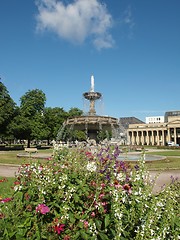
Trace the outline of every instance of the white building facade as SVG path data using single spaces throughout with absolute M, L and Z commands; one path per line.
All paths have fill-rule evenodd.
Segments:
M 146 124 L 157 123 L 163 123 L 164 121 L 164 116 L 154 116 L 152 117 L 146 117 Z
M 169 142 L 173 142 L 175 145 L 178 144 L 180 145 L 180 111 L 173 111 L 169 112 L 166 112 L 165 115 L 164 120 L 166 121 L 161 122 L 157 122 L 141 124 L 130 124 L 128 130 L 128 140 L 129 144 L 134 145 L 151 145 L 164 146 L 168 144 Z M 156 121 L 160 121 L 164 118 L 161 118 Z

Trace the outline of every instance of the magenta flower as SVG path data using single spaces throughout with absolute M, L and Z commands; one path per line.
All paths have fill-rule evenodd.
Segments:
M 45 214 L 49 212 L 50 211 L 49 207 L 44 204 L 39 204 L 36 208 L 36 212 L 40 212 L 41 214 Z
M 11 201 L 13 199 L 11 198 L 7 198 L 3 199 L 0 201 L 1 203 L 5 203 Z

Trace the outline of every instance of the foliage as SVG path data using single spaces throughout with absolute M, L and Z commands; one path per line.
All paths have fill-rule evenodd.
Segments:
M 52 108 L 48 107 L 50 108 L 45 108 L 44 115 L 44 119 L 46 127 L 46 139 L 51 140 L 56 139 L 56 137 L 58 133 L 60 126 L 62 126 L 63 122 L 67 119 L 68 115 L 68 113 L 62 108 L 57 107 L 53 108 Z
M 103 141 L 105 139 L 110 140 L 112 136 L 112 132 L 110 131 L 105 130 L 101 130 L 101 132 L 100 130 L 97 136 L 97 137 L 99 141 Z
M 17 107 L 13 100 L 11 98 L 7 89 L 1 81 L 0 83 L 0 136 L 2 140 L 4 138 L 10 140 L 19 139 L 28 140 L 28 148 L 30 144 L 30 140 L 40 140 L 47 139 L 49 144 L 50 140 L 56 139 L 59 130 L 62 126 L 64 121 L 69 117 L 79 116 L 83 114 L 83 111 L 76 107 L 72 108 L 67 112 L 62 108 L 57 107 L 53 108 L 49 107 L 45 108 L 46 97 L 42 90 L 36 89 L 32 90 L 28 90 L 20 99 L 20 107 Z M 67 131 L 65 135 L 66 139 L 75 138 L 77 134 L 77 139 L 84 139 L 83 133 L 71 133 Z
M 71 108 L 68 113 L 69 115 L 69 117 L 81 116 L 83 113 L 83 111 L 78 108 L 74 107 L 75 108 Z
M 31 118 L 32 118 L 37 114 L 35 113 L 40 113 L 42 114 L 44 110 L 44 105 L 46 100 L 46 96 L 45 95 L 42 91 L 43 90 L 35 89 L 34 90 L 30 90 L 23 95 L 20 100 L 21 100 L 21 110 L 24 116 Z
M 28 148 L 30 145 L 30 140 L 37 139 L 42 139 L 45 137 L 46 133 L 46 126 L 44 122 L 43 113 L 46 98 L 44 93 L 40 90 L 37 89 L 29 91 L 26 93 L 21 98 L 21 103 L 19 111 L 19 114 L 15 117 L 13 122 L 11 125 L 11 129 L 14 136 L 18 139 L 27 139 L 28 141 Z
M 145 168 L 143 160 L 139 159 L 139 164 L 134 167 L 129 166 L 124 162 L 118 161 L 119 149 L 113 147 L 106 149 L 102 148 L 98 150 L 93 149 L 87 150 L 79 148 L 69 150 L 68 148 L 60 149 L 58 145 L 55 145 L 54 152 L 54 158 L 46 164 L 39 163 L 25 164 L 21 166 L 14 184 L 14 194 L 10 197 L 2 199 L 0 203 L 0 239 L 19 239 L 62 239 L 66 240 L 71 239 L 100 239 L 104 240 L 109 239 L 134 239 L 138 240 L 145 239 L 178 239 L 178 235 L 180 230 L 180 224 L 178 216 L 179 212 L 179 186 L 177 182 L 173 183 L 166 188 L 158 195 L 153 195 L 152 190 L 153 184 L 149 182 L 148 173 Z
M 80 130 L 74 130 L 72 134 L 72 140 L 84 141 L 87 140 L 87 136 L 85 132 Z
M 1 138 L 3 134 L 4 135 L 8 135 L 6 134 L 7 132 L 8 126 L 15 114 L 16 110 L 16 105 L 10 96 L 8 91 L 4 84 L 1 81 L 0 83 L 0 128 Z

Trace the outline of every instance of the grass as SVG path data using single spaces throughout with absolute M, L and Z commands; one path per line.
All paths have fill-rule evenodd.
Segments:
M 11 197 L 13 192 L 13 191 L 12 187 L 14 186 L 14 182 L 15 178 L 11 177 L 13 178 L 7 177 L 9 178 L 1 177 L 0 175 L 0 199 L 5 199 L 3 198 Z
M 33 161 L 37 161 L 37 159 L 35 159 L 27 157 L 17 157 L 17 153 L 18 154 L 24 153 L 23 149 L 22 151 L 17 150 L 19 151 L 4 151 L 0 152 L 0 164 L 15 164 L 20 165 L 24 163 L 29 163 Z M 52 149 L 48 149 L 44 150 L 38 150 L 38 153 L 45 154 L 47 154 L 52 155 L 53 151 Z M 39 161 L 47 161 L 43 159 L 42 159 Z M 33 156 L 33 153 L 30 155 Z
M 165 160 L 152 161 L 146 162 L 147 169 L 150 170 L 167 170 L 178 169 L 179 171 L 180 167 L 180 158 L 167 157 Z
M 176 169 L 180 169 L 180 150 L 167 150 L 155 151 L 155 152 L 150 149 L 149 150 L 146 154 L 156 155 L 161 156 L 165 156 L 166 158 L 165 160 L 161 160 L 157 161 L 146 162 L 146 165 L 149 170 L 160 170 Z

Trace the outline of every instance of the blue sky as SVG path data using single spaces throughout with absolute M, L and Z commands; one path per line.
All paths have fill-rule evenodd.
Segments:
M 180 0 L 62 0 L 39 0 L 35 1 L 15 0 L 0 0 L 0 74 L 1 80 L 8 90 L 14 101 L 19 105 L 20 99 L 28 90 L 39 89 L 46 93 L 46 107 L 63 107 L 67 112 L 72 106 L 85 110 L 82 93 L 90 90 L 90 78 L 93 73 L 95 81 L 95 90 L 102 93 L 103 97 L 96 107 L 97 113 L 117 117 L 127 117 L 134 116 L 144 121 L 146 116 L 162 116 L 166 111 L 175 110 L 180 110 Z

